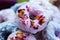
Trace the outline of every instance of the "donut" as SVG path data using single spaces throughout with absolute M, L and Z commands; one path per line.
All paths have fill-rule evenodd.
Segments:
M 15 22 L 15 18 L 16 18 L 15 12 L 11 9 L 3 9 L 5 10 L 1 10 L 0 13 L 0 31 L 4 31 L 5 29 L 9 31 L 9 32 L 13 32 L 15 29 L 16 27 L 17 29 L 17 26 Z
M 34 34 L 44 29 L 47 25 L 47 24 L 51 17 L 53 13 L 50 9 L 49 12 L 47 9 L 42 7 L 42 6 L 35 3 L 29 2 L 30 3 L 25 3 L 27 4 L 23 5 L 19 8 L 18 9 L 16 13 L 17 13 L 17 16 L 16 21 L 18 25 L 18 26 L 21 30 L 29 32 Z M 49 13 L 50 11 L 50 15 Z
M 36 40 L 36 38 L 32 35 L 31 34 L 22 32 L 18 30 L 19 31 L 16 31 L 9 35 L 7 40 Z M 12 37 L 12 35 L 13 35 L 13 36 Z

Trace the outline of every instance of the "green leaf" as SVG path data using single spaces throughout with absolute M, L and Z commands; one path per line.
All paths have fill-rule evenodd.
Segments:
M 28 2 L 30 0 L 18 0 L 18 2 Z

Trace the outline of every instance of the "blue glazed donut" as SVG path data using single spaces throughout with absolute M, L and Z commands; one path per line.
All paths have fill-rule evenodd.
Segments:
M 12 28 L 10 27 L 15 28 L 16 25 L 15 20 L 16 16 L 14 11 L 11 9 L 4 9 L 6 10 L 1 10 L 0 13 L 0 29 L 3 29 L 1 28 L 6 27 L 6 29 L 12 31 L 8 28 Z
M 58 14 L 57 12 L 54 16 L 53 14 L 53 19 L 48 23 L 47 27 L 46 31 L 47 29 L 47 36 L 48 40 L 60 40 L 60 11 Z
M 4 40 L 5 39 L 1 36 L 0 35 L 0 40 Z
M 60 31 L 55 29 L 59 29 L 59 24 L 55 22 L 51 21 L 48 25 L 47 30 L 47 34 L 48 40 L 60 40 L 55 34 L 56 31 Z
M 17 27 L 17 23 L 16 25 L 15 20 L 16 17 L 15 12 L 11 9 L 3 9 L 5 10 L 1 10 L 0 13 L 0 33 L 1 35 L 0 36 L 2 36 L 3 36 L 3 38 L 9 37 L 7 36 L 12 32 L 16 31 Z M 4 40 L 5 40 L 6 39 L 4 39 Z M 1 38 L 2 38 L 2 37 L 1 37 Z

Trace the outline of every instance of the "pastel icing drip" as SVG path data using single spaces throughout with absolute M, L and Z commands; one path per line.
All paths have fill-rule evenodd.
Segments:
M 24 19 L 24 13 L 25 9 L 21 9 L 17 12 L 19 13 L 18 16 L 19 17 L 23 19 Z
M 44 17 L 45 18 L 42 14 L 39 18 L 39 23 L 41 26 L 44 22 L 45 23 Z
M 30 21 L 31 23 L 31 27 L 35 28 L 33 29 L 39 29 L 37 28 L 39 27 L 34 25 L 34 21 Z
M 43 25 L 41 24 L 45 23 L 44 17 L 45 18 L 43 15 L 37 16 L 32 15 L 32 16 L 29 18 L 33 20 L 29 21 L 31 22 L 31 27 L 32 25 L 34 29 L 38 29 L 38 26 L 35 26 L 34 23 L 35 23 L 34 20 L 37 19 L 38 20 L 40 25 Z
M 23 22 L 22 20 L 22 24 L 25 25 L 26 25 L 24 20 Z
M 38 29 L 38 26 L 33 26 L 34 29 Z
M 29 13 L 29 6 L 27 5 L 26 4 L 26 8 Z

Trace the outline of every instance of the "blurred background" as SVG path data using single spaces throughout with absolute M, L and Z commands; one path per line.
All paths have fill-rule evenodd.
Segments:
M 30 0 L 0 0 L 0 10 L 3 9 L 9 8 L 15 4 L 18 3 L 24 2 L 28 2 Z M 49 0 L 51 3 L 59 8 L 60 8 L 60 0 Z
M 0 10 L 4 9 L 9 8 L 15 4 L 19 2 L 21 3 L 22 2 L 28 2 L 30 0 L 0 0 Z

